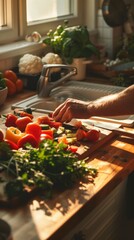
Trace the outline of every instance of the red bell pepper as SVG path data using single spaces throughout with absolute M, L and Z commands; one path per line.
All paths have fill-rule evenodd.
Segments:
M 25 145 L 28 143 L 33 147 L 35 148 L 38 147 L 38 143 L 35 137 L 31 134 L 27 134 L 25 135 L 21 138 L 19 139 L 17 143 L 19 149 L 20 148 L 24 148 L 25 150 Z
M 10 126 L 16 127 L 16 124 L 17 116 L 16 116 L 13 114 L 7 114 L 5 124 L 6 127 L 12 127 Z
M 16 121 L 16 125 L 19 130 L 23 132 L 24 132 L 26 127 L 28 123 L 32 122 L 32 119 L 30 117 L 26 116 L 24 117 L 19 117 Z
M 4 139 L 3 141 L 8 144 L 11 150 L 18 150 L 18 145 L 12 141 L 7 139 Z
M 35 122 L 30 122 L 32 123 L 28 123 L 25 129 L 25 133 L 30 134 L 31 134 L 35 137 L 38 142 L 40 139 L 41 132 L 42 130 L 39 124 Z

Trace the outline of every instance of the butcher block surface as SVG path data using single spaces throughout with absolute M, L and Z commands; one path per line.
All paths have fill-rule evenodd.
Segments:
M 122 135 L 116 135 L 108 131 L 105 138 L 103 138 L 101 144 L 96 145 L 95 149 L 89 151 L 86 157 L 88 157 L 87 163 L 91 166 L 98 169 L 98 174 L 94 180 L 94 184 L 89 181 L 80 183 L 72 189 L 67 190 L 61 193 L 56 192 L 52 199 L 47 200 L 35 198 L 27 205 L 21 207 L 8 210 L 9 209 L 0 209 L 0 218 L 6 220 L 10 225 L 12 229 L 12 234 L 13 240 L 22 240 L 26 239 L 31 240 L 44 240 L 46 239 L 53 240 L 63 239 L 64 236 L 79 223 L 80 220 L 87 215 L 91 211 L 119 184 L 134 170 L 134 139 Z M 10 100 L 3 108 L 1 112 L 2 113 L 8 112 L 10 108 Z M 29 97 L 27 93 L 25 97 Z M 18 101 L 21 99 L 17 99 Z M 130 130 L 134 131 L 134 129 Z

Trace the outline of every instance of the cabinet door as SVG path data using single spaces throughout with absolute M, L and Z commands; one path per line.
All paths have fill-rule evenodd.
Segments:
M 104 196 L 104 200 L 77 225 L 68 235 L 62 239 L 65 240 L 100 240 L 104 239 L 109 240 L 113 240 L 122 239 L 120 235 L 122 231 L 122 226 L 123 222 L 122 222 L 124 211 L 123 213 L 124 205 L 124 199 L 126 187 L 126 181 L 124 181 L 111 192 L 108 196 Z

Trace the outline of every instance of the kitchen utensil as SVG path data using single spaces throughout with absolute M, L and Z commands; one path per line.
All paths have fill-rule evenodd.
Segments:
M 111 27 L 115 27 L 123 25 L 127 20 L 128 18 L 128 13 L 127 9 L 128 10 L 126 5 L 123 0 L 104 0 L 102 4 L 102 11 L 103 17 L 106 23 Z
M 131 116 L 117 116 L 117 118 L 115 117 L 116 118 L 101 117 L 94 116 L 89 119 L 102 122 L 108 122 L 112 123 L 121 124 L 121 126 L 132 128 L 130 127 L 134 127 L 134 115 L 129 115 Z
M 84 125 L 88 128 L 88 126 L 89 124 L 91 128 L 91 125 L 101 128 L 113 131 L 114 132 L 117 134 L 122 135 L 124 135 L 128 137 L 134 138 L 134 132 L 126 131 L 125 129 L 121 128 L 121 124 L 110 123 L 108 122 L 103 122 L 88 120 L 84 120 L 82 121 Z

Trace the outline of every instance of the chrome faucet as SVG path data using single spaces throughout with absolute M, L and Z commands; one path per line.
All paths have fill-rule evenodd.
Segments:
M 70 77 L 76 75 L 77 73 L 77 69 L 75 67 L 67 65 L 61 64 L 44 64 L 42 70 L 41 75 L 39 79 L 38 86 L 38 96 L 42 98 L 50 97 L 49 96 L 50 94 L 53 89 L 59 86 L 70 79 Z M 67 74 L 63 76 L 58 80 L 54 82 L 51 82 L 50 77 L 51 69 L 53 68 L 57 68 L 66 69 L 70 70 Z

